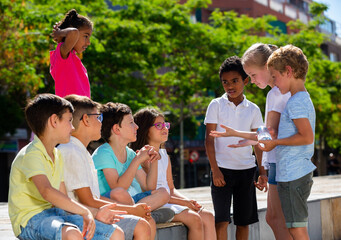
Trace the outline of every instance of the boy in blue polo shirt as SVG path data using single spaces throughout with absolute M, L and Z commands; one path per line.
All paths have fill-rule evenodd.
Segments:
M 276 147 L 276 159 L 278 159 L 276 173 L 276 180 L 278 183 L 278 191 L 287 227 L 293 239 L 309 239 L 307 228 L 308 220 L 308 213 L 307 200 L 309 196 L 313 182 L 312 178 L 315 167 L 311 161 L 314 151 L 315 122 L 316 118 L 313 104 L 305 87 L 305 80 L 309 64 L 301 49 L 292 45 L 286 45 L 273 52 L 267 62 L 268 68 L 275 83 L 283 95 L 290 91 L 291 95 L 284 110 L 281 115 L 278 131 L 278 138 L 273 140 L 263 141 L 258 141 L 266 146 L 261 150 L 270 151 Z

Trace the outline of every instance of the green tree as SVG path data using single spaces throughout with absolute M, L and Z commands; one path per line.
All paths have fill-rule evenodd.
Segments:
M 7 131 L 13 132 L 16 125 L 23 121 L 22 109 L 25 105 L 26 99 L 40 92 L 53 92 L 54 83 L 49 73 L 49 50 L 53 50 L 56 45 L 49 36 L 54 23 L 60 20 L 69 9 L 74 8 L 81 14 L 89 16 L 95 24 L 90 46 L 81 58 L 88 71 L 93 98 L 100 102 L 114 101 L 127 103 L 135 110 L 147 105 L 155 105 L 170 113 L 174 122 L 179 122 L 180 114 L 186 121 L 187 136 L 195 134 L 195 116 L 204 114 L 207 105 L 213 97 L 220 96 L 223 92 L 218 76 L 218 69 L 223 60 L 232 55 L 242 56 L 243 52 L 256 41 L 280 45 L 293 44 L 303 49 L 310 63 L 307 85 L 317 112 L 317 121 L 316 136 L 324 138 L 330 146 L 341 149 L 340 136 L 340 63 L 332 63 L 323 54 L 319 46 L 328 38 L 315 30 L 323 20 L 320 13 L 326 9 L 324 5 L 314 4 L 311 11 L 315 16 L 315 20 L 306 25 L 298 21 L 289 24 L 297 33 L 289 35 L 283 34 L 269 23 L 276 19 L 271 16 L 253 19 L 243 15 L 239 16 L 233 12 L 213 11 L 209 24 L 195 23 L 192 17 L 195 9 L 208 6 L 209 0 L 191 0 L 181 6 L 176 0 L 115 0 L 111 1 L 95 0 L 48 1 L 44 0 L 20 1 L 0 0 L 0 36 L 2 44 L 0 46 L 0 93 L 2 98 L 12 106 L 11 111 L 4 105 L 0 106 L 2 113 L 9 117 L 0 123 L 5 131 L 0 131 L 0 135 Z M 252 85 L 246 87 L 246 97 L 264 109 L 266 92 Z

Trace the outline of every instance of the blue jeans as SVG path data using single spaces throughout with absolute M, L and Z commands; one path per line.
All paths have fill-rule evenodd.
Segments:
M 133 196 L 132 197 L 135 203 L 139 202 L 140 200 L 146 197 L 151 195 L 151 191 L 145 191 L 147 192 L 142 192 L 137 194 Z
M 268 178 L 268 183 L 273 185 L 277 185 L 276 176 L 276 163 L 269 163 Z
M 39 240 L 52 239 L 58 240 L 62 239 L 62 228 L 65 226 L 72 226 L 81 230 L 82 232 L 83 222 L 83 218 L 79 215 L 71 214 L 61 209 L 57 208 L 50 208 L 39 213 L 34 216 L 30 219 L 25 228 L 21 227 L 21 234 L 17 237 L 21 240 L 35 239 Z M 105 224 L 96 220 L 96 230 L 93 238 L 92 239 L 96 240 L 100 240 L 109 239 L 113 233 L 117 226 Z

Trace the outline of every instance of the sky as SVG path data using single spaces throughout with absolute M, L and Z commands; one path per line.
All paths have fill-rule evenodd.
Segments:
M 327 5 L 329 7 L 328 10 L 325 15 L 332 20 L 334 20 L 336 23 L 336 28 L 338 36 L 341 37 L 341 13 L 340 15 L 341 7 L 341 0 L 314 0 L 317 2 L 323 3 Z

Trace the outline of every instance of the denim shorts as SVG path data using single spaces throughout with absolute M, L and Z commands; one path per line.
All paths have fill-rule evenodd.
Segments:
M 109 191 L 103 194 L 100 195 L 102 196 L 110 199 L 110 195 L 111 191 L 110 189 Z
M 81 230 L 83 226 L 83 218 L 79 215 L 71 214 L 61 209 L 57 208 L 50 208 L 39 213 L 32 217 L 27 224 L 25 228 L 21 227 L 21 234 L 17 237 L 21 240 L 32 239 L 38 239 L 36 240 L 45 239 L 49 239 L 62 240 L 62 228 L 65 226 L 72 226 L 76 228 Z M 96 230 L 93 238 L 94 240 L 109 239 L 113 233 L 117 226 L 105 224 L 96 220 L 95 219 L 96 226 Z
M 145 191 L 147 192 L 142 192 L 137 194 L 133 196 L 132 197 L 135 203 L 136 203 L 142 199 L 146 197 L 151 195 L 151 191 Z
M 307 200 L 310 194 L 313 182 L 312 177 L 313 173 L 312 172 L 296 180 L 287 182 L 278 182 L 277 188 L 283 211 L 285 218 L 287 228 L 307 227 L 308 221 L 308 211 Z
M 269 163 L 268 178 L 268 183 L 273 185 L 277 185 L 276 176 L 276 163 Z

